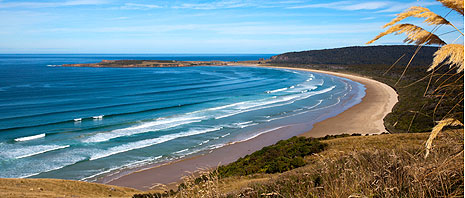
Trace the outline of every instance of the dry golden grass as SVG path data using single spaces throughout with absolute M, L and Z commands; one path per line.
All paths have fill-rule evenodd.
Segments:
M 428 134 L 399 134 L 342 138 L 326 141 L 330 145 L 328 150 L 308 158 L 311 163 L 304 167 L 288 172 L 268 181 L 252 184 L 241 193 L 246 197 L 263 197 L 267 194 L 274 194 L 270 197 L 459 197 L 463 196 L 463 129 L 439 134 L 428 160 L 423 158 L 424 144 Z M 236 197 L 238 194 L 229 194 L 229 197 Z
M 410 8 L 406 11 L 396 15 L 398 16 L 390 22 L 384 25 L 383 28 L 394 25 L 396 23 L 406 18 L 411 17 L 421 18 L 425 18 L 424 22 L 430 25 L 450 24 L 450 22 L 445 19 L 441 16 L 438 15 L 431 11 L 427 8 L 418 6 L 415 6 Z
M 458 197 L 463 196 L 463 130 L 451 130 L 439 134 L 432 148 L 430 157 L 423 159 L 424 146 L 428 133 L 378 135 L 340 138 L 322 141 L 329 144 L 328 150 L 305 158 L 309 165 L 280 174 L 260 174 L 249 176 L 224 178 L 220 179 L 214 174 L 204 172 L 202 181 L 195 177 L 186 178 L 184 187 L 176 194 L 168 195 L 153 194 L 145 197 Z
M 404 41 L 406 43 L 414 43 L 418 45 L 423 44 L 431 45 L 434 44 L 441 45 L 445 45 L 446 43 L 440 38 L 436 35 L 431 33 L 432 32 L 427 31 L 422 28 L 412 24 L 399 24 L 389 28 L 389 29 L 384 32 L 383 32 L 378 35 L 372 40 L 366 43 L 366 44 L 370 44 L 381 38 L 389 34 L 400 34 L 404 33 L 408 36 L 407 37 Z
M 448 59 L 445 63 L 445 64 L 449 64 L 451 68 L 453 67 L 457 67 L 457 73 L 465 71 L 464 70 L 464 45 L 460 44 L 449 44 L 442 47 L 436 52 L 435 51 L 433 62 L 431 66 L 429 67 L 428 71 L 430 71 L 434 69 L 438 66 L 448 58 Z
M 438 124 L 434 126 L 434 127 L 427 141 L 426 142 L 426 151 L 425 158 L 427 158 L 429 154 L 432 147 L 433 140 L 436 138 L 440 131 L 442 131 L 443 128 L 449 126 L 463 126 L 463 124 L 459 121 L 455 119 L 451 118 L 447 118 L 438 122 Z
M 443 6 L 454 10 L 462 15 L 464 15 L 464 0 L 436 0 L 443 4 Z
M 102 197 L 132 197 L 133 194 L 141 192 L 134 189 L 100 184 L 77 181 L 56 179 L 0 179 L 0 197 L 5 198 L 14 198 L 25 197 L 29 198 L 40 197 Z

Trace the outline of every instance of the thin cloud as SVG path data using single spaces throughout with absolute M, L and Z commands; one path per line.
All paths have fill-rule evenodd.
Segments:
M 413 6 L 427 6 L 436 5 L 440 5 L 440 3 L 436 2 L 430 2 L 420 1 L 416 1 L 418 2 L 408 3 L 398 3 L 394 4 L 387 8 L 379 11 L 377 12 L 381 13 L 394 12 L 398 12 L 403 11 Z
M 287 7 L 291 9 L 309 8 L 334 8 L 332 9 L 339 7 L 343 5 L 346 5 L 352 3 L 349 1 L 341 1 L 337 2 L 328 3 L 312 4 L 302 5 Z
M 151 4 L 146 4 L 130 3 L 125 3 L 124 5 L 119 8 L 124 9 L 141 10 L 145 10 L 158 8 L 162 8 L 162 6 Z
M 352 5 L 341 6 L 341 9 L 344 10 L 349 10 L 353 11 L 358 10 L 373 10 L 383 8 L 389 5 L 389 3 L 385 2 L 369 2 L 365 3 L 361 3 Z
M 336 2 L 328 3 L 316 4 L 312 4 L 289 7 L 293 9 L 304 8 L 324 8 L 342 10 L 348 10 L 352 11 L 361 10 L 374 10 L 382 8 L 384 8 L 389 5 L 389 3 L 384 1 L 360 3 L 355 3 L 351 1 L 340 1 Z
M 312 8 L 323 8 L 341 10 L 357 11 L 360 10 L 379 10 L 376 12 L 398 12 L 406 9 L 412 6 L 422 6 L 437 5 L 440 3 L 434 2 L 425 2 L 425 1 L 409 3 L 389 1 L 375 1 L 369 2 L 359 3 L 352 1 L 338 1 L 336 2 L 328 3 L 312 4 L 293 6 L 287 8 L 293 9 Z
M 173 8 L 192 9 L 207 10 L 216 9 L 233 8 L 246 7 L 250 6 L 250 3 L 245 3 L 241 1 L 237 0 L 232 0 L 234 1 L 223 1 L 208 3 L 184 3 L 178 6 L 173 6 Z
M 58 7 L 72 6 L 91 5 L 99 5 L 109 3 L 105 0 L 68 0 L 70 1 L 56 2 L 8 2 L 0 1 L 0 8 L 39 8 Z
M 63 28 L 43 29 L 27 30 L 32 33 L 49 32 L 54 32 L 65 33 L 70 32 L 93 33 L 121 33 L 125 34 L 130 33 L 134 33 L 152 35 L 158 34 L 162 35 L 168 33 L 170 34 L 174 32 L 207 32 L 218 35 L 238 35 L 242 36 L 249 35 L 280 35 L 278 36 L 315 35 L 342 34 L 355 33 L 378 32 L 380 27 L 384 23 L 355 23 L 324 25 L 297 25 L 279 24 L 254 23 L 246 22 L 248 23 L 206 24 L 187 24 L 165 25 L 130 26 L 115 26 L 92 28 Z
M 205 10 L 222 9 L 241 8 L 248 7 L 271 8 L 278 7 L 289 6 L 289 4 L 296 4 L 304 2 L 302 1 L 296 1 L 292 0 L 286 1 L 258 1 L 236 0 L 220 0 L 222 1 L 218 1 L 207 3 L 185 3 L 178 5 L 172 6 L 172 8 L 181 9 L 190 9 Z
M 359 19 L 361 20 L 372 20 L 377 18 L 375 17 L 365 17 L 363 18 Z

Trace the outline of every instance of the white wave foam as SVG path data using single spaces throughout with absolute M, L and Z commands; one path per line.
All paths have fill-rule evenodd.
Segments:
M 112 147 L 99 153 L 92 155 L 89 160 L 94 160 L 125 152 L 132 150 L 139 149 L 147 147 L 165 142 L 179 138 L 184 137 L 207 133 L 219 130 L 220 130 L 224 127 L 213 127 L 215 128 L 199 129 L 192 129 L 188 131 L 184 132 L 166 135 L 161 136 L 157 138 L 142 140 L 118 146 Z
M 334 89 L 337 86 L 332 86 L 330 87 L 322 90 L 302 93 L 285 96 L 268 98 L 256 101 L 249 101 L 236 106 L 234 110 L 228 110 L 228 112 L 219 116 L 215 117 L 215 119 L 220 119 L 228 117 L 247 112 L 252 111 L 268 108 L 281 106 L 291 104 L 295 102 L 296 101 L 308 98 L 312 96 L 328 92 Z
M 211 140 L 206 140 L 204 141 L 197 145 L 199 145 L 200 146 L 209 142 Z
M 268 91 L 265 92 L 267 93 L 274 93 L 284 91 L 288 89 L 287 86 L 286 88 L 282 88 L 274 90 Z
M 51 145 L 50 144 L 50 148 L 46 148 L 42 150 L 38 151 L 25 154 L 24 154 L 16 157 L 14 158 L 19 159 L 33 156 L 48 152 L 52 151 L 66 148 L 70 147 L 70 145 L 61 146 Z
M 200 149 L 194 150 L 193 151 L 186 153 L 180 156 L 183 157 L 197 153 L 206 149 L 204 148 Z
M 16 161 L 14 166 L 10 166 L 6 169 L 2 169 L 0 172 L 0 177 L 17 177 L 22 178 L 31 177 L 43 173 L 61 169 L 68 166 L 72 165 L 78 162 L 87 159 L 82 154 L 82 150 L 76 149 L 67 149 L 63 152 L 57 152 L 52 155 L 48 155 L 47 158 L 35 158 L 26 160 Z
M 205 111 L 210 111 L 219 110 L 227 108 L 236 106 L 237 105 L 245 103 L 246 102 L 237 102 L 239 103 L 235 103 L 222 106 L 211 108 L 210 108 Z
M 228 144 L 215 144 L 217 145 L 212 145 L 207 148 L 211 150 L 212 150 L 220 148 Z
M 126 128 L 105 132 L 98 133 L 83 140 L 85 143 L 101 142 L 107 141 L 115 138 L 149 132 L 163 130 L 196 122 L 200 122 L 204 120 L 213 118 L 216 119 L 220 119 L 233 116 L 239 114 L 252 111 L 268 108 L 291 104 L 298 100 L 302 100 L 314 95 L 324 93 L 333 89 L 335 86 L 319 91 L 307 91 L 303 93 L 300 91 L 305 90 L 312 90 L 317 88 L 315 83 L 323 84 L 323 81 L 317 82 L 312 82 L 310 83 L 306 83 L 300 84 L 289 90 L 292 94 L 281 96 L 274 96 L 267 98 L 256 100 L 244 101 L 206 109 L 191 112 L 167 118 L 157 120 Z M 282 88 L 281 91 L 289 88 Z M 248 127 L 249 126 L 245 126 L 241 128 Z
M 29 136 L 24 137 L 13 139 L 18 142 L 21 141 L 27 141 L 35 139 L 43 138 L 47 135 L 44 133 L 40 134 L 31 136 Z
M 305 108 L 298 110 L 302 112 L 300 112 L 294 110 L 293 112 L 299 112 L 297 113 L 290 115 L 283 116 L 279 117 L 275 117 L 264 121 L 268 122 L 272 121 L 286 118 L 295 116 L 300 115 L 304 113 L 310 112 L 307 110 L 310 110 L 320 105 L 323 101 L 324 100 L 318 100 L 318 103 L 309 107 L 305 107 Z M 307 111 L 302 111 L 302 110 L 306 110 Z
M 162 155 L 159 156 L 142 160 L 129 163 L 124 165 L 111 168 L 108 169 L 86 177 L 80 179 L 80 181 L 96 181 L 94 180 L 90 180 L 104 174 L 106 174 L 114 171 L 117 173 L 117 172 L 115 171 L 120 170 L 127 168 L 130 168 L 139 167 L 152 162 L 163 157 Z M 109 175 L 113 175 L 115 174 L 111 174 Z
M 242 140 L 234 142 L 234 143 L 243 142 L 250 140 L 259 136 L 266 133 L 271 132 L 285 127 L 287 126 L 281 126 L 279 127 L 278 127 L 267 130 L 260 132 L 252 136 Z
M 69 147 L 69 145 L 63 145 L 65 146 L 57 145 L 45 145 L 25 146 L 19 146 L 4 144 L 6 145 L 1 145 L 0 151 L 0 158 L 20 159 L 48 152 L 65 148 Z
M 173 152 L 173 154 L 177 154 L 185 152 L 189 150 L 190 149 L 184 149 L 179 151 Z
M 87 143 L 102 142 L 110 140 L 116 138 L 124 136 L 129 136 L 137 134 L 149 132 L 162 130 L 176 127 L 178 126 L 196 122 L 200 122 L 205 117 L 172 117 L 174 118 L 159 119 L 154 121 L 131 127 L 120 129 L 115 130 L 108 132 L 99 133 L 92 136 L 82 141 Z
M 258 124 L 260 123 L 255 123 L 252 121 L 246 121 L 248 122 L 233 123 L 231 126 L 234 128 L 245 128 L 251 126 L 253 126 Z

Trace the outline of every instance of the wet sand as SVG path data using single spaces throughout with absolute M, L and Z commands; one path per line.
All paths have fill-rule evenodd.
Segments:
M 158 184 L 173 185 L 178 182 L 182 176 L 191 175 L 193 172 L 203 168 L 210 168 L 233 162 L 239 158 L 258 150 L 266 146 L 271 145 L 282 139 L 287 139 L 293 136 L 298 135 L 309 137 L 319 137 L 332 134 L 353 133 L 368 134 L 377 133 L 381 133 L 386 131 L 383 124 L 383 118 L 390 112 L 397 101 L 397 93 L 390 87 L 380 82 L 364 77 L 346 74 L 307 69 L 285 68 L 290 69 L 324 73 L 347 78 L 365 85 L 366 89 L 366 96 L 362 98 L 362 102 L 335 116 L 324 120 L 315 124 L 311 130 L 302 134 L 294 134 L 298 131 L 302 131 L 306 126 L 302 125 L 291 125 L 279 127 L 266 133 L 260 135 L 252 139 L 228 145 L 214 150 L 209 153 L 137 171 L 110 181 L 105 183 L 113 185 L 130 187 L 142 190 L 147 190 Z

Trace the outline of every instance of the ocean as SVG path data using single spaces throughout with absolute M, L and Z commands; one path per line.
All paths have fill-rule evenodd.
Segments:
M 206 152 L 233 142 L 244 141 L 285 125 L 308 123 L 308 131 L 315 122 L 336 115 L 358 103 L 365 94 L 363 85 L 346 79 L 329 75 L 288 69 L 236 66 L 209 66 L 166 68 L 105 68 L 59 67 L 63 64 L 99 62 L 104 59 L 113 60 L 121 59 L 207 61 L 211 60 L 228 61 L 256 60 L 273 56 L 268 54 L 238 55 L 168 55 L 73 54 L 43 55 L 38 54 L 8 55 L 0 55 L 0 177 L 13 178 L 53 178 L 95 181 L 99 178 L 127 169 L 162 163 Z M 306 131 L 295 131 L 293 136 Z

